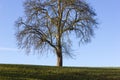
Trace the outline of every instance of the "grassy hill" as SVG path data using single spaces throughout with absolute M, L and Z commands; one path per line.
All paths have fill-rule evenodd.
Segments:
M 120 68 L 95 68 L 79 67 L 62 67 L 64 68 L 60 67 L 61 68 L 57 67 L 43 66 L 24 65 L 20 65 L 0 64 L 0 80 L 120 80 Z

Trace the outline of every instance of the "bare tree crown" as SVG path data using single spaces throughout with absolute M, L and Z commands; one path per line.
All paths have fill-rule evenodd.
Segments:
M 20 18 L 16 21 L 16 28 L 17 26 L 16 36 L 18 43 L 18 45 L 19 47 L 27 50 L 27 52 L 30 52 L 31 48 L 35 50 L 39 50 L 41 54 L 42 51 L 51 49 L 55 51 L 59 48 L 61 48 L 62 53 L 69 55 L 72 53 L 70 53 L 70 49 L 71 47 L 69 42 L 68 44 L 68 41 L 71 42 L 71 38 L 70 37 L 71 35 L 75 35 L 78 40 L 83 43 L 86 43 L 90 41 L 92 36 L 94 35 L 94 30 L 96 26 L 97 23 L 95 18 L 96 14 L 92 8 L 83 0 L 27 0 L 24 2 L 25 16 Z

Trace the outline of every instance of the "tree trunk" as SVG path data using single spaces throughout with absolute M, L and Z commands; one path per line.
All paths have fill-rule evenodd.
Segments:
M 58 67 L 62 67 L 63 65 L 63 61 L 61 49 L 58 49 L 57 52 L 57 65 Z
M 58 0 L 58 23 L 57 28 L 58 26 L 57 31 L 57 37 L 58 35 L 57 42 L 57 51 L 56 49 L 57 53 L 56 51 L 57 57 L 57 66 L 62 67 L 63 65 L 62 57 L 62 53 L 61 40 L 61 22 L 62 18 L 61 5 L 61 0 Z

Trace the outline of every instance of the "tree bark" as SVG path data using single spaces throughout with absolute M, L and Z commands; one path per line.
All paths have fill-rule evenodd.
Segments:
M 63 65 L 63 63 L 62 52 L 60 48 L 57 50 L 57 65 L 58 67 L 62 67 Z

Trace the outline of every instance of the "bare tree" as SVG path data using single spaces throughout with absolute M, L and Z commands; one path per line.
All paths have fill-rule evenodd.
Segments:
M 83 0 L 27 0 L 24 2 L 25 16 L 20 18 L 16 21 L 16 36 L 18 43 L 18 47 L 22 49 L 25 49 L 28 54 L 31 50 L 38 51 L 38 53 L 43 53 L 44 51 L 51 50 L 56 54 L 57 58 L 57 66 L 62 66 L 63 54 L 69 55 L 73 54 L 70 52 L 71 44 L 72 46 L 71 36 L 74 35 L 79 40 L 80 44 L 82 43 L 86 43 L 90 41 L 92 36 L 94 35 L 94 30 L 96 27 L 97 23 L 95 18 L 96 14 L 92 8 Z M 70 41 L 71 43 L 69 43 Z

